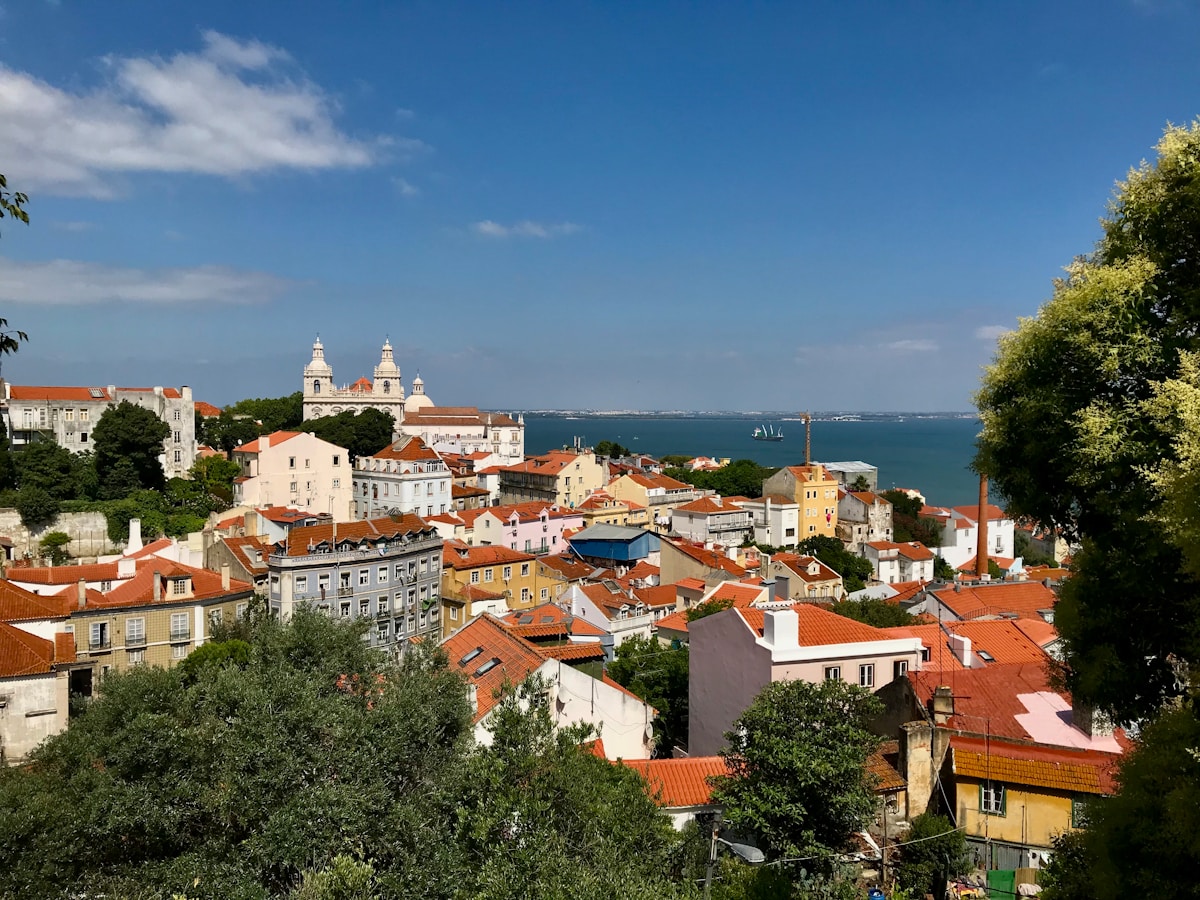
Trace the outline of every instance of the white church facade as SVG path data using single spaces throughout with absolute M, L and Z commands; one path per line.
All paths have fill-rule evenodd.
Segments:
M 406 400 L 400 369 L 396 364 L 390 341 L 385 340 L 379 364 L 374 368 L 374 380 L 362 378 L 350 385 L 338 387 L 334 381 L 332 368 L 325 359 L 323 345 L 318 337 L 313 345 L 311 362 L 305 366 L 303 380 L 303 415 L 305 420 L 339 414 L 346 411 L 358 413 L 365 409 L 372 408 L 390 413 L 399 425 L 405 411 L 414 411 L 433 406 L 432 402 L 424 393 L 424 384 L 419 375 L 413 380 L 413 392 Z

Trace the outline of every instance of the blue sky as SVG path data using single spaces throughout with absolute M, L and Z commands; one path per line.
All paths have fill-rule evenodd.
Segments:
M 2 369 L 14 383 L 187 384 L 215 403 L 293 392 L 318 332 L 339 382 L 369 375 L 389 334 L 407 383 L 419 369 L 435 402 L 501 408 L 964 410 L 999 332 L 1036 311 L 1063 265 L 1092 246 L 1113 182 L 1149 153 L 1164 125 L 1200 116 L 1200 9 L 1195 2 L 847 3 L 454 4 L 0 0 L 0 171 L 30 196 L 31 227 L 5 222 L 0 233 L 0 314 L 31 339 Z

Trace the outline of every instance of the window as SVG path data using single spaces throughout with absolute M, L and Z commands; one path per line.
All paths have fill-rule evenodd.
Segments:
M 79 412 L 79 421 L 89 421 L 89 410 L 85 409 L 81 409 Z
M 296 469 L 296 457 L 289 457 L 288 464 L 289 469 Z
M 176 450 L 174 453 L 174 461 L 177 465 L 182 462 L 182 451 Z
M 215 609 L 210 611 L 208 617 L 210 626 L 215 627 L 221 625 L 223 621 L 223 609 Z
M 101 592 L 107 592 L 112 590 L 112 580 L 106 580 L 101 582 L 100 587 Z
M 332 478 L 332 489 L 336 489 L 340 488 L 340 478 Z
M 874 683 L 874 664 L 859 665 L 859 685 L 862 687 L 873 687 Z
M 330 577 L 329 573 L 318 574 L 318 589 L 323 592 L 328 590 L 330 585 Z
M 310 459 L 306 458 L 304 461 L 304 468 L 307 469 L 311 468 Z
M 128 650 L 128 664 L 132 667 L 140 666 L 144 664 L 145 660 L 145 649 Z
M 893 678 L 894 680 L 906 675 L 908 671 L 908 662 L 905 660 L 898 660 L 894 662 L 893 669 Z
M 340 465 L 340 455 L 333 455 L 332 460 L 332 465 L 336 467 Z
M 390 636 L 390 623 L 385 621 L 378 625 L 377 634 L 377 643 L 387 643 Z
M 923 646 L 921 652 L 921 662 L 930 662 L 931 658 L 931 648 Z
M 127 646 L 137 646 L 145 643 L 145 618 L 137 617 L 139 618 L 128 618 L 125 622 L 125 637 Z
M 235 614 L 238 619 L 246 619 L 248 612 L 248 602 L 237 603 L 236 607 Z
M 824 680 L 829 681 L 841 681 L 841 674 L 840 667 L 835 666 L 824 667 Z
M 176 660 L 183 659 L 188 655 L 189 647 L 188 643 L 180 643 L 172 646 L 171 651 L 171 657 Z
M 341 617 L 346 618 L 350 616 L 351 605 L 349 601 L 342 601 L 339 610 Z
M 1072 798 L 1071 817 L 1071 827 L 1076 828 L 1084 828 L 1088 826 L 1088 802 L 1087 798 L 1077 796 Z
M 1004 785 L 993 782 L 985 782 L 980 784 L 979 793 L 979 804 L 980 812 L 985 814 L 1002 816 L 1006 815 L 1006 793 Z
M 504 566 L 502 572 L 502 579 L 506 581 L 510 580 L 512 576 L 512 566 Z
M 295 493 L 298 491 L 298 484 L 295 480 L 290 483 L 290 492 Z
M 521 576 L 524 577 L 528 576 L 530 571 L 529 564 L 524 562 L 521 566 Z
M 295 590 L 298 592 L 307 592 L 307 575 L 298 575 L 295 579 Z
M 88 432 L 82 430 L 79 434 L 79 441 L 82 443 L 88 443 Z
M 380 566 L 377 570 L 377 584 L 386 584 L 388 580 L 389 571 L 387 566 Z
M 177 409 L 173 411 L 173 421 L 181 421 L 181 411 Z
M 101 649 L 107 647 L 109 642 L 108 631 L 108 624 L 105 622 L 91 623 L 90 628 L 90 649 Z
M 362 569 L 358 571 L 358 584 L 361 586 L 365 586 L 369 584 L 369 569 Z
M 525 539 L 525 552 L 530 552 L 532 548 L 532 543 L 531 539 Z
M 173 442 L 177 444 L 182 442 L 182 437 L 180 431 L 177 430 L 173 432 Z
M 521 603 L 529 603 L 531 596 L 529 588 L 521 588 Z
M 370 615 L 370 602 L 368 598 L 363 598 L 359 600 L 359 615 L 365 617 Z
M 170 620 L 170 637 L 171 641 L 186 640 L 190 637 L 190 632 L 187 613 L 172 613 Z
M 459 617 L 459 612 L 457 606 L 450 606 L 450 617 L 451 621 L 457 622 Z
M 540 593 L 540 599 L 544 602 L 548 600 L 548 588 L 541 588 Z
M 494 570 L 490 567 L 484 571 L 484 582 L 492 582 L 494 578 Z
M 66 409 L 64 412 L 64 417 L 65 421 L 74 421 L 74 409 Z
M 377 609 L 379 613 L 385 613 L 389 611 L 389 599 L 387 595 L 380 595 L 377 599 Z

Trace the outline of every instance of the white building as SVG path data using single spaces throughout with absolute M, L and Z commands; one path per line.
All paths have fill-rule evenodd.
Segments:
M 524 439 L 525 427 L 522 415 L 515 419 L 506 414 L 481 411 L 475 407 L 440 407 L 426 405 L 411 409 L 406 405 L 402 419 L 397 419 L 399 434 L 418 437 L 440 453 L 450 453 L 466 456 L 476 453 L 490 453 L 498 457 L 500 465 L 509 466 L 521 463 L 524 459 Z
M 738 501 L 740 506 L 751 514 L 755 542 L 767 546 L 787 548 L 797 546 L 800 523 L 800 504 L 787 496 L 775 494 L 756 499 Z
M 403 438 L 371 457 L 359 457 L 356 462 L 353 480 L 352 514 L 354 519 L 365 519 L 405 513 L 429 516 L 446 513 L 452 509 L 451 493 L 452 477 L 450 470 L 438 454 L 418 437 Z
M 60 445 L 78 454 L 94 449 L 91 432 L 105 411 L 125 401 L 150 410 L 172 429 L 163 443 L 163 452 L 159 458 L 167 478 L 187 476 L 196 457 L 195 412 L 191 389 L 187 387 L 120 388 L 115 385 L 83 387 L 41 386 L 20 386 L 3 382 L 3 391 L 5 423 L 13 445 L 18 446 L 50 436 Z
M 977 552 L 979 509 L 976 505 L 949 508 L 925 506 L 921 511 L 921 516 L 935 519 L 942 527 L 942 545 L 933 549 L 936 554 L 942 556 L 950 566 L 957 569 L 976 556 Z M 1015 558 L 1014 537 L 1014 522 L 997 506 L 989 504 L 985 507 L 987 518 L 987 552 L 989 556 L 1011 559 Z
M 56 634 L 48 639 L 6 623 L 0 623 L 0 761 L 9 764 L 20 762 L 46 738 L 65 730 L 68 720 L 69 694 L 69 664 L 75 663 L 74 638 L 69 634 Z
M 314 514 L 327 513 L 340 522 L 350 520 L 353 471 L 350 465 L 347 450 L 308 433 L 281 431 L 258 438 L 233 450 L 232 457 L 243 469 L 234 482 L 234 504 L 254 507 L 288 507 Z
M 702 543 L 711 541 L 725 544 L 740 545 L 753 531 L 753 517 L 751 512 L 738 503 L 722 498 L 719 494 L 699 498 L 675 508 L 671 514 L 671 533 L 685 537 L 689 540 Z
M 916 581 L 931 581 L 934 576 L 934 553 L 919 542 L 906 542 L 874 541 L 863 544 L 860 554 L 874 565 L 874 579 L 885 584 L 892 584 Z
M 640 599 L 626 592 L 614 581 L 607 580 L 603 582 L 570 586 L 558 601 L 568 607 L 572 616 L 583 619 L 611 636 L 614 648 L 633 636 L 652 637 L 656 612 Z
M 386 340 L 382 347 L 380 363 L 374 368 L 374 380 L 362 378 L 352 384 L 337 387 L 334 381 L 332 368 L 325 359 L 323 345 L 318 337 L 312 347 L 312 357 L 303 374 L 303 414 L 305 420 L 339 414 L 346 411 L 357 413 L 369 408 L 377 409 L 389 413 L 398 424 L 406 411 L 431 406 L 432 402 L 424 393 L 424 385 L 419 375 L 413 381 L 413 395 L 406 400 L 400 370 L 395 362 L 391 343 Z
M 891 503 L 877 494 L 867 491 L 838 491 L 838 518 L 837 535 L 850 552 L 862 555 L 863 545 L 869 542 L 890 542 L 893 537 L 893 512 Z

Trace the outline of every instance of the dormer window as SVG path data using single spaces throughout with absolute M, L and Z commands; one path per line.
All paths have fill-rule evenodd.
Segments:
M 171 592 L 173 596 L 187 596 L 190 592 L 190 577 L 171 579 L 172 585 Z

